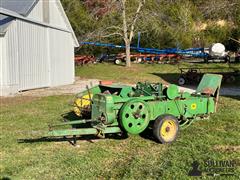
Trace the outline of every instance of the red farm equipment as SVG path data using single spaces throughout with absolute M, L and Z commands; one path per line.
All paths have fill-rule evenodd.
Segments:
M 173 63 L 177 63 L 181 58 L 182 60 L 182 56 L 177 54 L 149 54 L 139 53 L 137 54 L 131 54 L 130 56 L 132 61 L 138 63 L 155 63 L 153 62 L 162 63 L 167 63 L 165 62 Z M 126 57 L 126 54 L 124 53 L 119 53 L 114 61 L 115 64 L 119 64 L 125 61 Z
M 81 66 L 87 64 L 91 64 L 96 62 L 96 60 L 95 56 L 89 55 L 76 55 L 75 58 L 75 65 L 77 66 Z

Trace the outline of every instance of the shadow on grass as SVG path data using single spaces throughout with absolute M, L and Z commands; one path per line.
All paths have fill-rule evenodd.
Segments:
M 153 127 L 154 121 L 150 121 L 149 126 L 141 133 L 140 134 L 141 137 L 147 140 L 150 140 L 154 142 L 159 143 L 153 135 Z
M 61 115 L 62 118 L 67 121 L 72 121 L 79 120 L 79 117 L 72 111 L 62 114 Z
M 150 73 L 153 75 L 157 76 L 163 80 L 170 84 L 174 84 L 178 85 L 178 80 L 181 75 L 180 73 L 163 73 L 165 74 L 159 73 Z M 195 87 L 193 86 L 197 87 L 198 86 L 198 82 L 197 82 L 193 80 L 191 81 L 192 80 L 187 80 L 189 81 L 185 84 L 180 86 L 188 88 L 191 87 Z
M 69 112 L 61 115 L 61 118 L 62 116 L 64 122 L 71 122 L 75 121 L 80 120 L 80 117 L 76 115 L 73 111 L 71 111 Z M 89 123 L 82 123 L 84 124 L 80 124 L 72 125 L 72 128 L 89 128 L 91 124 Z M 90 114 L 85 114 L 83 118 L 84 119 L 91 119 L 91 114 L 89 113 Z
M 181 75 L 181 73 L 149 73 L 156 76 L 157 76 L 163 80 L 171 84 L 175 84 L 178 85 L 178 80 Z M 225 87 L 238 87 L 240 86 L 239 81 L 240 83 L 240 75 L 236 74 L 235 76 L 235 80 L 232 82 L 228 82 L 225 78 L 229 76 L 224 75 L 225 79 L 223 77 L 222 85 L 220 86 Z M 184 86 L 183 84 L 182 87 L 196 86 L 197 87 L 199 83 L 195 79 L 191 79 L 191 77 L 190 76 L 187 80 L 187 82 Z M 214 72 L 217 74 L 223 74 L 225 73 L 219 72 Z M 205 73 L 207 73 L 206 71 Z
M 2 177 L 1 180 L 11 180 L 11 178 L 7 177 Z
M 173 84 L 177 84 L 178 80 L 179 76 L 180 78 L 180 73 L 163 73 L 165 74 L 161 73 L 149 73 L 151 74 L 159 77 L 163 80 L 169 83 Z
M 106 137 L 104 138 L 98 138 L 98 137 L 94 135 L 90 135 L 78 136 L 76 138 L 72 137 L 44 137 L 32 139 L 17 139 L 18 143 L 33 143 L 50 142 L 68 142 L 72 145 L 76 145 L 76 141 L 87 141 L 91 143 L 94 143 L 95 140 L 108 139 L 122 140 L 127 138 L 129 136 L 125 135 L 113 134 L 106 134 Z

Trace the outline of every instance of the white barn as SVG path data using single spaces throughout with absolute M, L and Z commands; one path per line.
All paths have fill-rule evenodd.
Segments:
M 38 88 L 70 84 L 74 82 L 74 47 L 78 47 L 79 45 L 76 37 L 61 4 L 60 0 L 0 0 L 0 81 L 0 96 L 13 94 L 19 91 Z

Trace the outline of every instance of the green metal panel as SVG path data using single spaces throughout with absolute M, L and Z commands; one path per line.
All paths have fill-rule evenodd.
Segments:
M 95 128 L 82 128 L 80 129 L 72 129 L 56 130 L 50 131 L 43 137 L 57 137 L 66 136 L 83 135 L 96 135 L 100 132 Z M 101 133 L 107 134 L 110 133 L 117 133 L 121 132 L 121 129 L 118 127 L 106 127 L 108 128 L 104 129 Z
M 214 108 L 215 106 L 214 101 L 212 97 L 190 97 L 190 98 L 183 100 L 176 100 L 158 101 L 154 101 L 148 102 L 149 106 L 150 106 L 151 116 L 151 120 L 155 120 L 158 116 L 165 114 L 170 114 L 175 116 L 178 117 L 182 116 L 186 118 L 190 118 L 197 115 L 201 115 L 208 114 L 214 112 Z
M 170 99 L 175 99 L 175 98 L 180 96 L 180 94 L 177 86 L 173 84 L 169 85 L 169 87 L 167 89 L 167 97 Z
M 113 96 L 105 94 L 96 94 L 93 96 L 92 113 L 92 119 L 97 120 L 101 120 L 104 124 L 108 124 L 113 123 L 116 118 L 116 115 L 114 109 L 114 105 Z
M 206 94 L 214 95 L 215 93 L 220 87 L 222 79 L 222 75 L 210 74 L 204 74 L 204 75 L 196 91 L 197 93 Z
M 207 107 L 208 114 L 209 113 L 214 113 L 216 109 L 216 105 L 217 106 L 215 101 L 214 98 L 210 97 L 212 98 L 208 98 Z

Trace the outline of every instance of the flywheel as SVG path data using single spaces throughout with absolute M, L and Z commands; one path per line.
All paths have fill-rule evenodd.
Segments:
M 131 100 L 125 103 L 121 109 L 120 114 L 120 123 L 121 125 L 128 133 L 133 134 L 138 134 L 144 131 L 147 127 L 149 123 L 150 119 L 150 111 L 149 107 L 144 101 L 136 99 L 132 100 Z

